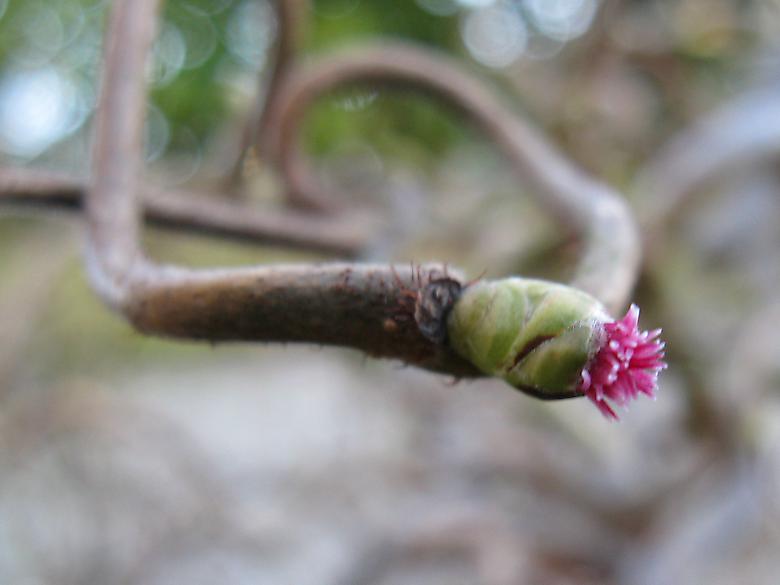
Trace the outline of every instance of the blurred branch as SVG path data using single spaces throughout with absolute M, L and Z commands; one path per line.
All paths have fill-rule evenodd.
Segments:
M 88 267 L 93 277 L 93 285 L 106 302 L 117 308 L 124 308 L 134 295 L 131 288 L 146 263 L 140 245 L 140 228 L 139 197 L 141 188 L 143 129 L 146 97 L 145 68 L 155 34 L 155 27 L 161 2 L 157 0 L 119 0 L 112 4 L 105 37 L 101 86 L 96 113 L 92 155 L 93 173 L 85 201 L 88 245 Z
M 474 122 L 502 151 L 520 180 L 529 182 L 540 203 L 562 222 L 584 238 L 585 253 L 572 283 L 599 298 L 613 311 L 619 310 L 626 302 L 635 281 L 640 255 L 637 229 L 624 199 L 605 185 L 585 175 L 556 150 L 534 129 L 490 92 L 482 81 L 445 56 L 404 44 L 381 44 L 372 46 L 353 47 L 347 52 L 319 58 L 294 71 L 285 79 L 277 100 L 272 104 L 267 133 L 260 137 L 259 149 L 270 153 L 277 159 L 285 178 L 290 197 L 303 206 L 321 209 L 337 207 L 336 199 L 324 190 L 302 155 L 300 131 L 306 109 L 319 97 L 345 84 L 366 83 L 408 87 L 434 95 Z
M 86 262 L 92 285 L 100 297 L 143 332 L 190 339 L 312 342 L 357 348 L 373 356 L 387 357 L 457 376 L 481 375 L 446 346 L 426 339 L 414 320 L 418 290 L 442 275 L 458 281 L 461 276 L 440 266 L 403 267 L 344 264 L 264 266 L 251 268 L 202 270 L 160 265 L 145 256 L 139 243 L 143 184 L 142 131 L 146 107 L 145 66 L 154 36 L 159 0 L 118 0 L 113 6 L 106 39 L 101 93 L 96 116 L 92 179 L 84 200 L 88 233 Z M 501 148 L 520 176 L 536 187 L 542 201 L 560 220 L 585 237 L 586 253 L 573 283 L 602 299 L 613 310 L 623 304 L 633 283 L 639 254 L 634 224 L 623 200 L 605 186 L 585 176 L 471 76 L 448 59 L 407 46 L 387 45 L 329 58 L 285 76 L 267 115 L 269 140 L 265 143 L 278 158 L 294 189 L 308 173 L 299 154 L 297 126 L 308 103 L 318 95 L 341 83 L 372 80 L 399 83 L 437 94 L 471 117 Z M 175 224 L 192 226 L 200 216 L 197 210 L 188 214 L 181 199 L 155 198 L 158 215 Z M 210 226 L 239 221 L 234 214 L 212 216 Z M 49 184 L 44 199 L 63 202 L 63 194 Z M 69 184 L 70 203 L 76 203 L 77 184 Z
M 642 222 L 651 233 L 657 231 L 698 188 L 726 172 L 750 162 L 776 156 L 780 153 L 780 85 L 776 84 L 747 92 L 701 119 L 691 127 L 674 136 L 643 169 L 637 178 L 635 190 L 640 196 Z
M 672 359 L 683 366 L 678 370 L 685 381 L 689 402 L 688 424 L 694 432 L 714 443 L 720 454 L 737 455 L 745 446 L 743 431 L 745 416 L 747 406 L 761 401 L 749 399 L 756 386 L 745 373 L 751 368 L 738 369 L 745 379 L 735 386 L 727 368 L 702 368 L 699 362 L 722 354 L 722 342 L 713 341 L 709 346 L 691 323 L 697 317 L 687 314 L 680 297 L 679 277 L 692 272 L 691 259 L 680 253 L 681 243 L 672 237 L 670 227 L 687 202 L 698 193 L 707 193 L 709 187 L 718 188 L 716 181 L 730 173 L 746 174 L 756 170 L 754 165 L 780 156 L 780 85 L 776 82 L 744 92 L 700 118 L 689 127 L 675 134 L 639 172 L 634 184 L 647 251 L 644 275 L 657 306 L 665 316 L 664 334 L 676 357 Z M 730 338 L 726 364 L 747 362 L 742 340 Z M 739 193 L 744 193 L 745 184 L 740 182 Z M 760 312 L 761 319 L 772 319 L 767 314 Z M 756 345 L 749 349 L 757 356 Z
M 138 244 L 139 221 L 136 199 L 141 187 L 141 133 L 145 110 L 144 67 L 153 36 L 158 0 L 121 0 L 115 3 L 107 34 L 107 49 L 103 72 L 103 90 L 99 102 L 95 134 L 93 182 L 87 198 L 88 232 L 87 264 L 95 291 L 110 305 L 123 313 L 140 331 L 178 337 L 214 340 L 299 341 L 357 347 L 372 355 L 388 357 L 458 375 L 476 374 L 475 368 L 443 346 L 432 343 L 421 334 L 413 320 L 414 292 L 423 283 L 446 271 L 435 267 L 395 269 L 390 266 L 352 265 L 339 264 L 259 267 L 229 270 L 196 270 L 158 265 L 145 257 Z
M 332 253 L 354 257 L 370 241 L 370 233 L 377 228 L 365 215 L 340 215 L 334 218 L 315 217 L 310 214 L 293 211 L 258 210 L 244 205 L 229 203 L 202 195 L 180 190 L 165 192 L 144 186 L 142 194 L 144 217 L 153 225 L 176 230 L 210 235 L 240 241 Z M 80 211 L 83 205 L 85 185 L 79 180 L 52 173 L 18 168 L 0 168 L 0 205 Z
M 234 154 L 228 178 L 228 188 L 235 188 L 241 181 L 244 163 L 249 150 L 257 141 L 259 136 L 263 135 L 268 124 L 268 114 L 272 104 L 278 96 L 281 82 L 291 65 L 301 37 L 303 25 L 305 21 L 303 13 L 307 4 L 306 0 L 278 0 L 274 2 L 277 19 L 276 46 L 272 56 L 272 64 L 269 70 L 260 75 L 257 97 L 243 127 L 237 150 Z

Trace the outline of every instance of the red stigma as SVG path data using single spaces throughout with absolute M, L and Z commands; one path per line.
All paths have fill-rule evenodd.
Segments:
M 617 415 L 607 400 L 624 408 L 629 401 L 637 398 L 640 393 L 655 399 L 658 373 L 667 367 L 663 360 L 665 344 L 658 339 L 662 330 L 642 331 L 638 329 L 639 308 L 632 304 L 627 313 L 621 320 L 604 323 L 605 341 L 596 354 L 582 371 L 581 380 L 578 390 L 587 396 L 608 419 L 618 420 Z

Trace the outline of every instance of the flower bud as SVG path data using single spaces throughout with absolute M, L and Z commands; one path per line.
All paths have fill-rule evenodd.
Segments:
M 578 289 L 546 281 L 513 277 L 496 281 L 482 281 L 464 289 L 451 311 L 447 323 L 449 343 L 456 352 L 470 361 L 484 373 L 500 377 L 516 388 L 541 399 L 558 399 L 587 395 L 606 417 L 617 418 L 606 398 L 622 406 L 641 392 L 653 397 L 657 375 L 663 367 L 663 345 L 655 339 L 661 331 L 641 332 L 637 329 L 638 310 L 634 305 L 621 321 L 612 321 L 599 301 Z

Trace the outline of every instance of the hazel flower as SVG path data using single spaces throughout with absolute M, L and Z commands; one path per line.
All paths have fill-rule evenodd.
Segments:
M 588 397 L 607 418 L 614 419 L 618 418 L 607 399 L 621 407 L 626 407 L 627 403 L 642 394 L 654 399 L 658 373 L 667 367 L 663 360 L 665 344 L 658 339 L 662 330 L 640 331 L 638 327 L 639 308 L 632 304 L 625 316 L 618 321 L 608 322 L 603 325 L 605 336 L 602 346 L 582 371 L 579 390 Z
M 638 330 L 639 309 L 633 305 L 621 320 L 612 320 L 598 300 L 576 288 L 542 280 L 513 277 L 495 281 L 482 281 L 463 289 L 447 317 L 447 339 L 450 346 L 484 373 L 500 377 L 515 388 L 540 399 L 551 400 L 587 396 L 608 419 L 618 419 L 609 401 L 622 408 L 641 393 L 654 398 L 658 373 L 664 369 L 664 344 L 657 339 L 661 330 L 643 331 Z

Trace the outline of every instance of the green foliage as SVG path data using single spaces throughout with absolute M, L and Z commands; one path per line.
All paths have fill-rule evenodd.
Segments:
M 377 87 L 371 88 L 355 87 L 338 92 L 315 105 L 307 115 L 306 136 L 310 151 L 315 155 L 324 156 L 337 150 L 340 145 L 362 143 L 393 160 L 424 167 L 430 163 L 454 142 L 466 135 L 466 131 L 455 119 L 448 110 L 444 109 L 435 101 L 402 91 Z
M 460 122 L 437 102 L 416 92 L 392 89 L 382 86 L 354 86 L 334 93 L 332 97 L 321 100 L 310 112 L 307 119 L 306 138 L 311 154 L 323 156 L 336 151 L 341 145 L 363 143 L 391 160 L 424 168 L 456 141 L 462 139 L 466 134 Z M 361 42 L 383 39 L 404 40 L 448 51 L 457 51 L 460 42 L 456 18 L 435 16 L 420 8 L 414 0 L 402 0 L 398 2 L 354 2 L 347 0 L 315 1 L 306 46 L 308 52 L 317 52 L 339 48 L 347 49 Z
M 165 3 L 155 52 L 156 63 L 152 77 L 150 99 L 159 111 L 158 122 L 165 125 L 162 154 L 179 154 L 209 143 L 225 125 L 234 121 L 235 89 L 231 82 L 243 79 L 243 86 L 253 88 L 258 72 L 230 49 L 231 28 L 250 9 L 262 4 L 244 0 L 170 0 Z M 439 109 L 438 104 L 416 93 L 389 91 L 383 87 L 349 88 L 319 102 L 307 118 L 306 137 L 312 154 L 327 155 L 350 143 L 362 142 L 384 156 L 408 164 L 424 166 L 465 135 L 455 118 Z M 85 102 L 94 102 L 97 92 L 100 51 L 108 4 L 94 0 L 33 0 L 26 2 L 11 0 L 0 20 L 0 74 L 13 67 L 53 67 L 71 79 L 84 80 Z M 457 18 L 435 16 L 421 8 L 415 0 L 392 2 L 362 2 L 354 0 L 315 0 L 304 14 L 302 52 L 317 53 L 384 38 L 403 39 L 449 51 L 459 51 L 460 43 Z M 274 39 L 263 39 L 263 31 L 250 29 L 249 42 L 255 44 L 260 57 Z M 165 62 L 164 42 L 173 42 L 174 63 Z M 271 16 L 267 7 L 260 12 L 266 23 Z
M 456 18 L 435 16 L 424 10 L 413 0 L 402 0 L 390 2 L 358 2 L 354 0 L 314 0 L 312 17 L 308 29 L 307 50 L 316 51 L 346 45 L 353 41 L 385 37 L 405 39 L 426 45 L 442 48 L 455 48 L 460 44 Z
M 425 165 L 465 134 L 458 122 L 435 102 L 416 93 L 390 91 L 381 87 L 346 88 L 320 101 L 308 115 L 305 138 L 312 154 L 326 157 L 346 144 L 363 143 L 382 155 L 405 164 Z M 364 41 L 385 38 L 404 39 L 444 49 L 454 49 L 460 43 L 456 19 L 437 17 L 421 9 L 414 0 L 395 2 L 355 2 L 351 0 L 319 0 L 312 3 L 303 28 L 306 32 L 303 40 L 303 52 L 315 53 L 352 45 Z M 241 8 L 241 2 L 234 2 L 229 8 L 211 16 L 220 41 L 213 53 L 195 69 L 182 69 L 170 83 L 154 88 L 152 98 L 168 120 L 173 139 L 184 128 L 192 131 L 201 142 L 207 142 L 229 115 L 231 100 L 225 85 L 217 81 L 225 69 L 241 66 L 223 43 L 229 22 Z M 184 31 L 192 19 L 193 5 L 205 10 L 208 0 L 184 3 L 173 1 L 166 3 L 165 23 Z
M 164 26 L 172 26 L 184 36 L 190 52 L 208 44 L 214 46 L 206 58 L 193 67 L 182 66 L 170 83 L 154 87 L 151 93 L 152 101 L 161 109 L 171 127 L 171 133 L 174 138 L 185 128 L 193 132 L 200 142 L 208 141 L 224 120 L 229 111 L 230 98 L 225 86 L 218 82 L 220 69 L 225 67 L 230 57 L 222 41 L 228 21 L 239 4 L 235 3 L 228 9 L 212 13 L 208 9 L 213 2 L 206 0 L 189 0 L 185 3 L 174 1 L 165 2 Z

